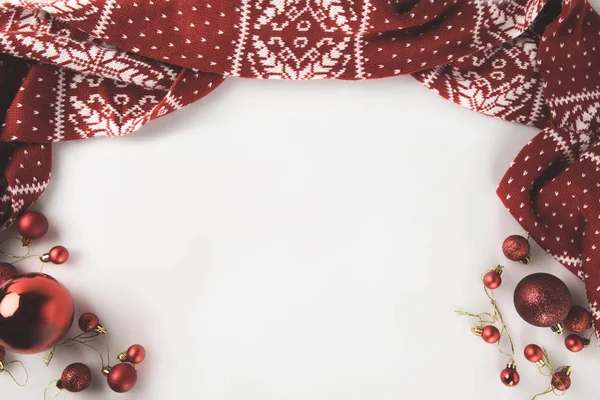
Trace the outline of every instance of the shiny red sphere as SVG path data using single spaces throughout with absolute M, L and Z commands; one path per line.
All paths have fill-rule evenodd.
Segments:
M 580 352 L 585 346 L 585 342 L 583 338 L 576 334 L 571 334 L 565 338 L 565 346 L 569 351 L 574 352 Z
M 137 372 L 135 368 L 130 364 L 126 363 L 120 363 L 112 367 L 107 377 L 107 381 L 110 388 L 114 391 L 118 393 L 122 393 L 130 391 L 135 385 L 137 381 Z
M 569 375 L 565 372 L 563 371 L 559 371 L 554 374 L 551 379 L 551 386 L 555 389 L 559 391 L 564 391 L 568 390 L 571 386 L 571 379 Z
M 571 296 L 569 290 L 562 280 L 552 275 L 545 273 L 536 273 L 523 278 L 516 287 L 514 293 L 514 305 L 519 315 L 527 322 L 535 326 L 542 327 L 550 327 L 559 323 L 565 319 L 571 307 Z
M 582 333 L 588 330 L 592 327 L 592 317 L 589 311 L 583 307 L 574 304 L 571 308 L 566 318 L 563 322 L 563 326 L 570 331 L 577 333 Z
M 483 328 L 482 332 L 482 336 L 481 336 L 484 341 L 491 344 L 496 343 L 500 340 L 500 333 L 498 329 L 494 326 L 492 325 L 488 325 Z
M 0 286 L 4 284 L 7 281 L 17 276 L 18 272 L 16 268 L 12 264 L 8 263 L 0 263 Z
M 73 300 L 68 290 L 53 278 L 45 274 L 37 273 L 29 273 L 17 277 L 5 283 L 0 289 L 0 345 L 15 353 L 30 354 L 38 353 L 47 350 L 52 347 L 65 337 L 71 326 L 73 320 L 74 310 Z
M 78 321 L 78 325 L 80 329 L 84 332 L 91 332 L 95 330 L 100 324 L 99 319 L 94 313 L 85 313 L 80 316 Z
M 60 381 L 57 385 L 70 392 L 80 392 L 86 389 L 90 385 L 92 377 L 90 368 L 86 365 L 82 363 L 74 363 L 69 365 L 63 370 Z
M 4 347 L 2 346 L 0 346 L 0 361 L 3 361 L 5 357 L 6 353 L 6 351 Z
M 526 261 L 526 260 L 530 253 L 530 246 L 529 242 L 525 237 L 518 235 L 511 235 L 505 239 L 502 246 L 502 250 L 504 254 L 509 260 L 514 261 Z
M 50 261 L 54 264 L 55 264 L 59 265 L 64 263 L 68 260 L 69 256 L 69 252 L 68 251 L 65 247 L 61 246 L 54 246 L 48 253 Z
M 136 344 L 134 344 L 128 348 L 126 352 L 127 360 L 132 363 L 134 364 L 138 364 L 142 362 L 145 358 L 145 349 L 142 345 Z
M 524 355 L 527 360 L 531 362 L 535 363 L 539 361 L 544 357 L 544 353 L 542 348 L 539 346 L 535 344 L 531 344 L 527 346 L 526 346 L 524 350 Z
M 47 233 L 49 225 L 47 218 L 42 214 L 36 211 L 28 211 L 19 218 L 17 222 L 17 228 L 20 234 L 24 237 L 28 239 L 38 239 L 42 237 Z
M 500 373 L 500 378 L 503 384 L 508 387 L 512 387 L 517 386 L 520 380 L 520 376 L 519 374 L 515 369 L 511 368 L 506 368 Z
M 495 271 L 491 271 L 487 273 L 486 273 L 483 278 L 483 282 L 486 287 L 493 290 L 497 288 L 501 285 L 502 281 L 501 275 L 497 272 Z

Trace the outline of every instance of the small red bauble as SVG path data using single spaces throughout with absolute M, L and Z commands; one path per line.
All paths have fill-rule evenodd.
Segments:
M 576 333 L 582 333 L 591 328 L 592 326 L 592 317 L 589 311 L 583 307 L 574 304 L 571 308 L 566 318 L 563 322 L 564 326 L 569 330 Z
M 19 218 L 17 222 L 17 228 L 19 232 L 24 238 L 29 239 L 38 239 L 42 237 L 47 233 L 49 225 L 46 217 L 42 214 L 36 211 L 28 211 Z
M 107 381 L 110 388 L 114 391 L 118 393 L 122 393 L 130 391 L 135 385 L 137 381 L 137 372 L 135 368 L 130 364 L 126 363 L 120 363 L 111 368 L 107 376 Z
M 12 264 L 8 263 L 0 263 L 0 286 L 4 284 L 7 281 L 17 276 L 18 272 L 16 268 Z
M 53 278 L 45 274 L 37 273 L 29 273 L 17 277 L 0 286 L 0 345 L 16 353 L 32 354 L 44 351 L 52 347 L 64 338 L 72 324 L 74 309 L 73 300 L 68 290 Z
M 531 362 L 536 363 L 543 359 L 544 353 L 541 347 L 535 344 L 531 344 L 527 346 L 526 346 L 524 350 L 524 355 L 527 360 Z
M 588 339 L 581 338 L 579 335 L 575 334 L 571 334 L 565 338 L 565 346 L 569 351 L 574 352 L 579 352 L 589 343 L 586 343 Z
M 49 254 L 49 260 L 54 264 L 55 264 L 59 265 L 64 263 L 68 260 L 69 256 L 69 252 L 68 251 L 65 247 L 61 246 L 55 246 L 49 251 L 48 256 Z
M 92 376 L 91 375 L 91 371 L 88 366 L 82 363 L 73 363 L 66 367 L 62 373 L 61 378 L 57 384 L 57 387 L 64 389 L 70 392 L 79 392 L 84 390 L 90 385 Z
M 507 237 L 503 243 L 502 248 L 504 255 L 510 260 L 515 261 L 519 261 L 525 264 L 529 263 L 530 257 L 530 246 L 529 242 L 525 237 L 518 235 L 512 235 Z
M 516 287 L 514 293 L 514 305 L 519 315 L 527 322 L 535 326 L 542 327 L 551 327 L 555 326 L 565 319 L 571 307 L 571 296 L 569 290 L 562 280 L 552 275 L 545 273 L 536 273 L 523 278 Z
M 490 271 L 484 275 L 483 280 L 484 286 L 488 288 L 493 290 L 497 288 L 501 285 L 502 281 L 501 274 L 495 271 Z
M 85 313 L 80 316 L 80 317 L 78 321 L 78 325 L 81 330 L 86 333 L 94 331 L 99 325 L 99 318 L 93 313 Z
M 482 330 L 482 334 L 481 336 L 484 341 L 491 344 L 498 342 L 499 339 L 500 341 L 500 333 L 498 329 L 494 326 L 492 325 L 487 325 L 489 326 L 485 326 Z
M 571 386 L 571 379 L 569 375 L 566 371 L 558 371 L 552 376 L 551 381 L 551 386 L 555 389 L 559 391 L 564 391 L 568 390 Z
M 514 367 L 509 366 L 503 370 L 502 371 L 500 375 L 501 380 L 505 386 L 510 387 L 512 387 L 517 386 L 520 380 L 520 376 L 519 374 Z
M 138 364 L 142 362 L 144 360 L 145 356 L 145 350 L 143 346 L 138 344 L 133 344 L 135 345 L 130 346 L 126 352 L 126 356 L 128 361 L 134 364 Z

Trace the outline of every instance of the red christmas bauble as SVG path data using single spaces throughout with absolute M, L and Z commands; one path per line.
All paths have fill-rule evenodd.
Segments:
M 509 367 L 508 367 L 501 371 L 501 372 L 500 376 L 501 380 L 505 386 L 510 387 L 512 387 L 517 386 L 520 380 L 520 376 L 516 369 Z
M 42 352 L 52 347 L 65 337 L 73 321 L 74 307 L 72 298 L 68 290 L 53 278 L 45 274 L 37 273 L 31 273 L 19 276 L 5 283 L 0 289 L 0 344 L 7 349 L 16 353 L 31 354 Z
M 94 313 L 85 313 L 80 316 L 78 321 L 78 325 L 80 329 L 84 332 L 91 332 L 95 330 L 100 324 L 99 319 Z
M 531 344 L 527 346 L 526 346 L 524 350 L 524 355 L 527 360 L 531 362 L 536 363 L 542 359 L 544 355 L 543 349 L 539 346 L 535 344 Z
M 0 263 L 0 286 L 4 284 L 7 281 L 17 276 L 18 272 L 16 268 L 12 264 L 8 263 Z
M 565 346 L 569 351 L 574 352 L 579 352 L 584 349 L 584 348 L 586 344 L 586 340 L 580 337 L 579 335 L 575 334 L 571 334 L 565 338 Z
M 542 327 L 550 327 L 559 323 L 565 319 L 571 307 L 571 296 L 568 288 L 560 279 L 552 275 L 545 273 L 536 273 L 526 277 L 521 280 L 515 289 L 514 296 L 514 305 L 519 315 L 527 322 L 535 326 Z
M 571 386 L 571 379 L 569 375 L 564 371 L 558 371 L 552 376 L 551 381 L 551 386 L 555 389 L 560 391 L 564 391 L 568 390 Z
M 69 365 L 63 370 L 60 381 L 57 385 L 58 386 L 70 392 L 81 392 L 89 386 L 92 378 L 91 371 L 88 366 L 82 363 L 74 363 Z
M 504 254 L 509 260 L 516 261 L 520 261 L 524 263 L 528 263 L 530 254 L 530 246 L 529 242 L 525 237 L 518 235 L 512 235 L 507 237 L 503 243 L 502 248 Z
M 566 318 L 563 322 L 564 326 L 569 330 L 576 333 L 582 333 L 588 330 L 592 327 L 592 317 L 589 311 L 583 307 L 574 304 L 571 308 Z
M 107 381 L 110 388 L 114 391 L 118 393 L 122 393 L 130 391 L 135 385 L 137 381 L 137 372 L 135 368 L 130 364 L 126 363 L 119 363 L 110 369 L 107 377 Z
M 68 260 L 69 256 L 69 252 L 68 251 L 65 247 L 61 246 L 54 246 L 48 253 L 50 261 L 54 264 L 55 264 L 59 265 L 64 263 Z
M 491 344 L 498 342 L 499 339 L 500 341 L 500 333 L 498 329 L 494 326 L 492 325 L 487 325 L 489 326 L 485 326 L 482 330 L 482 336 L 481 336 L 484 341 Z
M 127 360 L 130 362 L 134 364 L 138 364 L 142 362 L 144 360 L 145 356 L 145 348 L 141 345 L 137 344 L 133 344 L 135 345 L 130 346 L 126 352 Z
M 494 271 L 490 271 L 484 275 L 483 280 L 484 285 L 488 288 L 493 290 L 497 288 L 501 285 L 502 281 L 501 275 L 498 272 Z
M 17 222 L 17 228 L 19 232 L 24 238 L 31 239 L 38 239 L 42 237 L 47 233 L 49 225 L 47 218 L 42 214 L 36 211 L 28 211 L 19 218 Z

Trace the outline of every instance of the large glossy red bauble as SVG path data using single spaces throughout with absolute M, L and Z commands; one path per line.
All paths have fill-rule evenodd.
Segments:
M 564 326 L 569 330 L 576 333 L 582 333 L 588 330 L 592 327 L 592 317 L 589 311 L 583 307 L 576 305 L 574 305 L 570 310 L 566 318 L 563 322 Z
M 502 248 L 503 252 L 506 257 L 512 261 L 520 261 L 525 263 L 529 263 L 530 246 L 529 241 L 525 237 L 518 235 L 512 235 L 507 237 L 503 243 Z
M 49 225 L 47 218 L 42 214 L 36 211 L 28 211 L 19 218 L 17 222 L 17 228 L 20 234 L 24 237 L 28 239 L 38 239 L 42 237 L 47 233 Z
M 569 351 L 574 352 L 579 352 L 584 349 L 586 343 L 585 339 L 581 338 L 579 335 L 575 334 L 570 334 L 572 335 L 568 335 L 565 339 L 565 346 Z
M 536 273 L 526 277 L 521 280 L 515 289 L 514 296 L 514 304 L 517 311 L 522 318 L 527 322 L 535 326 L 542 327 L 550 327 L 559 323 L 565 319 L 571 307 L 571 296 L 568 288 L 560 279 L 552 275 L 545 273 Z
M 517 386 L 520 380 L 520 376 L 518 372 L 513 368 L 508 367 L 501 371 L 500 378 L 504 385 L 508 387 L 512 387 Z
M 482 330 L 482 336 L 481 336 L 484 341 L 491 344 L 498 342 L 499 339 L 500 341 L 500 333 L 498 329 L 494 326 L 492 325 L 487 325 L 489 326 L 485 326 Z
M 526 346 L 524 350 L 524 355 L 527 360 L 531 362 L 536 363 L 542 359 L 544 355 L 543 349 L 539 346 L 535 344 L 531 344 L 527 346 Z
M 134 364 L 138 364 L 142 362 L 144 360 L 145 356 L 145 348 L 141 345 L 137 344 L 133 344 L 135 345 L 130 346 L 126 352 L 127 360 L 130 362 Z
M 53 278 L 45 274 L 37 273 L 31 273 L 19 276 L 8 281 L 0 287 L 0 344 L 7 349 L 16 353 L 31 354 L 42 352 L 52 347 L 64 338 L 72 324 L 74 313 L 73 300 L 68 290 Z
M 498 272 L 494 271 L 490 271 L 484 275 L 483 280 L 484 285 L 488 288 L 493 290 L 498 288 L 501 285 L 502 281 L 501 275 Z
M 17 276 L 18 272 L 16 268 L 12 264 L 8 263 L 0 263 L 0 286 L 7 281 Z
M 559 371 L 554 374 L 551 379 L 551 386 L 555 389 L 559 391 L 564 391 L 568 390 L 571 386 L 571 379 L 569 375 L 564 371 Z
M 63 371 L 58 386 L 70 392 L 80 392 L 86 389 L 90 385 L 92 377 L 90 368 L 86 365 L 82 363 L 74 363 L 67 366 Z
M 107 377 L 107 381 L 110 388 L 114 391 L 118 393 L 122 393 L 130 391 L 135 385 L 137 381 L 137 372 L 135 368 L 130 364 L 126 363 L 119 363 L 110 369 Z
M 65 247 L 61 246 L 54 246 L 48 253 L 50 261 L 54 264 L 55 264 L 59 265 L 64 263 L 68 260 L 69 256 L 69 252 L 68 251 Z

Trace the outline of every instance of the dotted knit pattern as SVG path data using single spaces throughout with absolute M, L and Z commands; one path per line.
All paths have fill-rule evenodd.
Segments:
M 7 226 L 42 194 L 51 176 L 51 142 L 130 134 L 147 122 L 185 106 L 209 94 L 228 76 L 262 79 L 370 79 L 411 74 L 427 88 L 456 103 L 483 114 L 540 128 L 541 132 L 521 151 L 498 186 L 498 194 L 508 209 L 539 244 L 585 282 L 597 333 L 600 329 L 600 143 L 600 50 L 600 18 L 586 0 L 121 0 L 13 0 L 0 2 L 0 111 L 4 119 L 0 131 L 0 162 L 6 177 L 0 188 L 0 216 Z

